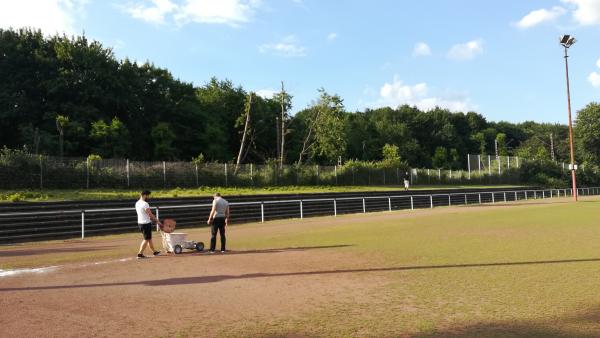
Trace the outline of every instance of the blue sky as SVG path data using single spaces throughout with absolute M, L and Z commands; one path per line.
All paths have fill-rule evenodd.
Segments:
M 570 68 L 573 109 L 577 110 L 598 98 L 600 91 L 600 0 L 515 0 L 493 1 L 459 0 L 448 1 L 352 0 L 102 0 L 0 0 L 0 27 L 34 26 L 49 34 L 56 32 L 82 33 L 113 47 L 117 57 L 142 61 L 149 60 L 158 66 L 167 68 L 179 79 L 201 85 L 214 76 L 228 80 L 266 96 L 278 89 L 282 80 L 294 98 L 294 111 L 304 108 L 315 98 L 320 87 L 341 96 L 350 111 L 409 103 L 426 110 L 437 105 L 455 111 L 477 111 L 490 120 L 567 122 L 563 49 L 557 42 L 560 34 L 574 34 L 579 41 L 570 49 Z

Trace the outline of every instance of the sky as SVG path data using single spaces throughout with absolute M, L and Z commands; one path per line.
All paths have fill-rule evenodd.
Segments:
M 36 27 L 49 35 L 57 33 L 83 34 L 112 48 L 118 59 L 128 58 L 140 62 L 149 61 L 172 72 L 175 77 L 198 86 L 205 84 L 213 77 L 230 80 L 235 84 L 266 97 L 279 90 L 282 81 L 293 98 L 293 111 L 308 107 L 317 97 L 319 87 L 342 97 L 348 111 L 408 104 L 427 111 L 437 106 L 455 111 L 476 111 L 491 121 L 519 122 L 528 120 L 567 124 L 567 110 L 564 50 L 557 41 L 562 34 L 572 34 L 579 40 L 568 50 L 573 112 L 600 99 L 600 0 L 451 0 L 344 0 L 0 0 L 0 28 Z

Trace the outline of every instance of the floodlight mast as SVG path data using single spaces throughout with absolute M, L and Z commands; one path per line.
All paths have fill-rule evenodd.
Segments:
M 578 199 L 578 195 L 576 181 L 576 175 L 574 155 L 574 143 L 573 139 L 572 116 L 571 110 L 570 89 L 568 66 L 568 50 L 576 41 L 575 37 L 568 35 L 563 35 L 560 39 L 560 43 L 564 48 L 564 52 L 566 75 L 567 96 L 568 106 L 569 137 L 570 149 L 570 155 L 571 163 L 570 167 L 572 179 L 572 193 L 575 203 Z

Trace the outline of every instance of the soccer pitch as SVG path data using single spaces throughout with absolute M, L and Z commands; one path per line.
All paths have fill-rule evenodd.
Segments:
M 233 226 L 228 229 L 229 252 L 223 256 L 191 253 L 176 256 L 165 256 L 139 261 L 128 259 L 134 256 L 139 239 L 137 234 L 101 237 L 82 241 L 52 242 L 0 247 L 0 265 L 1 269 L 55 266 L 47 271 L 0 277 L 0 307 L 7 309 L 0 318 L 0 336 L 26 336 L 32 332 L 53 336 L 144 336 L 144 327 L 150 327 L 155 336 L 553 336 L 600 336 L 600 294 L 597 289 L 600 272 L 600 229 L 597 216 L 600 198 L 589 197 L 575 204 L 566 199 L 545 200 L 494 205 L 377 213 L 281 221 Z M 209 242 L 208 229 L 186 230 L 189 238 Z M 155 235 L 155 243 L 160 245 L 160 237 Z

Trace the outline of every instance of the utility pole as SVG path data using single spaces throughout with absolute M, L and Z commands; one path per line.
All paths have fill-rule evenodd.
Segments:
M 281 107 L 281 119 L 280 117 L 281 122 L 280 133 L 281 137 L 280 146 L 280 168 L 283 168 L 285 157 L 285 133 L 286 135 L 285 122 L 286 108 L 285 103 L 286 99 L 286 95 L 283 81 L 281 81 L 281 95 L 280 99 Z

